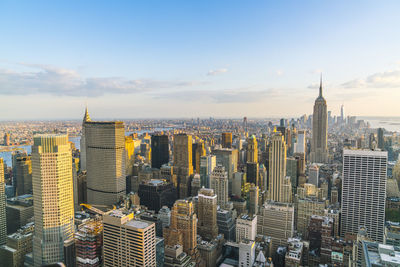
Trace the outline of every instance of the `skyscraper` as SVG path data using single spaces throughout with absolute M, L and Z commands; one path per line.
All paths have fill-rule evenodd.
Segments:
M 190 181 L 190 177 L 193 173 L 192 156 L 192 136 L 185 134 L 174 134 L 173 158 L 174 162 L 173 168 L 173 172 L 177 179 L 178 193 L 179 198 L 184 198 L 189 196 Z
M 91 119 L 88 112 L 88 108 L 86 106 L 85 111 L 84 118 L 83 118 L 81 134 L 80 145 L 80 169 L 81 171 L 86 170 L 87 166 L 86 165 L 86 139 L 85 126 L 86 122 L 90 122 L 91 120 Z
M 269 199 L 279 202 L 283 202 L 284 199 L 286 199 L 283 192 L 284 180 L 286 176 L 286 146 L 284 138 L 280 132 L 277 132 L 271 137 L 269 155 Z
M 200 159 L 200 174 L 201 186 L 203 186 L 207 188 L 210 188 L 210 176 L 212 172 L 216 166 L 216 156 L 214 155 L 208 155 L 206 156 L 202 156 Z
M 89 204 L 107 205 L 111 205 L 119 201 L 120 197 L 124 195 L 126 190 L 125 163 L 125 132 L 123 122 L 117 121 L 113 122 L 93 121 L 89 120 L 84 123 L 87 173 L 87 200 Z
M 207 240 L 211 240 L 217 237 L 218 233 L 217 220 L 217 195 L 214 194 L 214 190 L 206 188 L 201 188 L 198 194 L 198 232 L 201 237 Z
M 17 185 L 16 192 L 18 196 L 26 194 L 31 194 L 32 192 L 32 168 L 31 157 L 26 155 L 21 155 L 15 157 L 13 169 L 16 182 Z
M 147 221 L 137 220 L 133 218 L 133 213 L 128 213 L 122 209 L 118 210 L 112 210 L 103 216 L 104 229 L 103 230 L 103 243 L 104 267 L 125 266 L 156 266 L 156 249 L 155 224 Z
M 151 138 L 151 164 L 152 168 L 156 168 L 160 169 L 163 164 L 167 164 L 169 161 L 169 140 L 168 135 L 153 135 Z
M 224 132 L 223 134 L 222 132 L 222 137 L 221 144 L 223 148 L 231 148 L 232 146 L 232 133 L 228 132 Z
M 327 109 L 327 104 L 325 100 L 322 95 L 322 75 L 319 90 L 319 96 L 315 101 L 313 114 L 313 118 L 312 137 L 310 158 L 311 162 L 320 163 L 327 163 L 329 158 L 328 155 L 328 149 L 327 144 L 328 132 Z
M 385 148 L 384 135 L 384 129 L 382 128 L 378 128 L 377 132 L 378 144 L 378 148 L 382 150 L 386 149 Z
M 247 139 L 247 162 L 251 162 L 258 163 L 258 145 L 256 137 L 253 135 Z
M 383 242 L 384 232 L 385 213 L 387 161 L 388 157 L 387 152 L 381 151 L 357 150 L 343 150 L 343 157 L 342 205 L 341 228 L 341 237 L 348 233 L 357 234 L 360 227 L 365 227 L 370 238 L 378 242 Z
M 5 190 L 4 169 L 4 165 L 3 158 L 0 158 L 0 245 L 4 245 L 5 244 L 7 239 L 6 218 L 6 197 Z
M 172 209 L 171 216 L 171 223 L 169 228 L 164 228 L 164 234 L 165 242 L 166 246 L 174 246 L 178 244 L 183 245 L 183 250 L 193 259 L 199 260 L 199 254 L 197 250 L 197 217 L 194 211 L 193 203 L 188 200 L 177 200 L 174 205 Z
M 211 187 L 214 191 L 217 196 L 217 203 L 221 208 L 225 208 L 226 205 L 228 201 L 228 175 L 223 166 L 218 166 L 216 167 L 215 167 L 211 175 Z
M 61 262 L 65 259 L 63 251 L 65 241 L 73 237 L 74 233 L 74 208 L 73 193 L 72 160 L 71 145 L 69 144 L 67 135 L 46 134 L 48 135 L 38 135 L 34 137 L 34 143 L 32 147 L 32 176 L 33 188 L 35 228 L 33 240 L 33 249 L 34 265 L 39 266 L 52 263 Z

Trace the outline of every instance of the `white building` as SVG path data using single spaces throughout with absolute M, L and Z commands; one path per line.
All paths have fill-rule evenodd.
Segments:
M 242 214 L 236 221 L 236 242 L 240 242 L 244 239 L 252 240 L 256 240 L 255 239 L 257 232 L 257 217 L 258 216 L 254 215 Z
M 239 244 L 239 267 L 252 267 L 255 259 L 255 241 L 244 239 Z
M 352 233 L 357 234 L 360 227 L 365 227 L 370 238 L 375 241 L 379 242 L 383 242 L 384 232 L 384 224 L 385 214 L 387 159 L 388 155 L 386 151 L 355 150 L 343 150 L 343 167 L 342 198 L 341 237 L 348 233 Z

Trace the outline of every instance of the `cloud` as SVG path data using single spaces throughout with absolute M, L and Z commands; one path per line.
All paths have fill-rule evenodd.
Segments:
M 284 72 L 281 70 L 277 70 L 276 73 L 276 75 L 280 76 L 283 75 Z
M 400 70 L 392 70 L 394 71 L 389 71 L 377 73 L 368 76 L 364 79 L 355 79 L 341 84 L 342 87 L 347 88 L 389 88 L 400 87 Z
M 224 68 L 219 69 L 213 70 L 208 71 L 207 75 L 210 76 L 214 76 L 222 74 L 228 72 L 228 69 Z
M 145 92 L 161 89 L 168 88 L 190 87 L 196 85 L 201 85 L 201 82 L 181 81 L 160 81 L 149 79 L 130 80 L 119 77 L 92 77 L 88 78 L 82 77 L 77 71 L 47 65 L 27 64 L 21 64 L 37 70 L 34 71 L 20 72 L 4 69 L 0 69 L 0 95 L 16 95 L 39 94 L 47 94 L 59 96 L 81 96 L 94 97 L 106 94 L 127 94 Z

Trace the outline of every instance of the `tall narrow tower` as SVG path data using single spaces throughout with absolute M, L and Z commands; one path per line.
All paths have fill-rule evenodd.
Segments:
M 207 240 L 211 240 L 217 237 L 218 233 L 217 220 L 217 195 L 215 194 L 213 189 L 205 188 L 200 188 L 198 195 L 199 202 L 198 203 L 198 231 L 201 236 Z
M 50 134 L 46 135 L 38 135 L 34 137 L 34 144 L 32 147 L 32 172 L 35 228 L 33 240 L 33 249 L 34 265 L 39 266 L 52 263 L 61 262 L 64 260 L 64 241 L 73 237 L 74 231 L 74 210 L 73 191 L 72 160 L 71 145 L 69 144 L 67 135 L 61 135 Z
M 328 145 L 327 147 L 328 130 L 327 104 L 326 101 L 322 95 L 322 75 L 321 77 L 319 91 L 319 95 L 315 101 L 313 115 L 313 119 L 312 138 L 310 158 L 311 162 L 316 163 L 328 163 Z
M 0 245 L 2 245 L 6 243 L 7 236 L 6 221 L 6 201 L 5 188 L 4 171 L 4 167 L 3 158 L 0 158 Z
M 85 111 L 84 118 L 83 118 L 81 135 L 80 146 L 80 170 L 86 170 L 86 142 L 85 138 L 86 134 L 85 131 L 86 127 L 86 123 L 91 121 L 91 119 L 88 112 L 88 108 L 86 106 Z
M 280 202 L 284 202 L 284 200 L 288 198 L 284 196 L 284 187 L 286 172 L 286 144 L 283 135 L 279 132 L 275 132 L 271 139 L 270 143 L 269 156 L 269 199 L 275 201 Z
M 185 134 L 178 134 L 174 136 L 173 159 L 173 173 L 177 176 L 177 180 L 178 192 L 179 198 L 184 198 L 189 196 L 190 177 L 193 173 L 192 156 L 193 158 L 192 151 L 192 136 Z
M 258 163 L 258 145 L 256 137 L 253 135 L 247 139 L 247 162 Z

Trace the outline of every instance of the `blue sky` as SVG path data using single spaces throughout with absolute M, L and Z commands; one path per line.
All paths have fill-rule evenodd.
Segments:
M 203 117 L 244 117 L 298 116 L 311 113 L 319 79 L 319 73 L 323 71 L 325 94 L 329 109 L 338 114 L 341 103 L 351 115 L 399 116 L 398 102 L 400 82 L 400 1 L 168 1 L 155 1 L 0 1 L 0 95 L 0 119 L 81 118 L 86 101 L 94 118 Z

